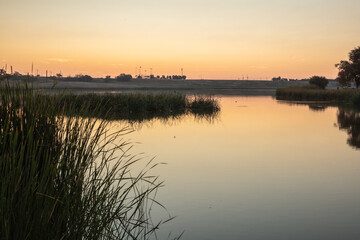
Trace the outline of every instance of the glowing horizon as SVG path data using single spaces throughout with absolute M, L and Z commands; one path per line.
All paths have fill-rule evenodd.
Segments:
M 273 0 L 225 0 L 221 2 L 213 0 L 175 0 L 171 1 L 159 0 L 150 1 L 140 0 L 106 1 L 84 0 L 72 1 L 18 0 L 10 1 L 0 0 L 0 28 L 3 34 L 0 40 L 0 67 L 12 65 L 14 70 L 24 74 L 31 72 L 31 64 L 34 63 L 34 75 L 39 69 L 39 74 L 45 75 L 45 71 L 56 73 L 62 72 L 64 76 L 79 74 L 87 74 L 95 77 L 116 76 L 123 72 L 134 75 L 137 67 L 141 66 L 143 75 L 152 68 L 155 75 L 179 75 L 184 68 L 184 74 L 193 79 L 239 79 L 249 77 L 249 79 L 270 79 L 276 76 L 301 79 L 316 75 L 321 75 L 332 79 L 336 77 L 338 71 L 333 65 L 346 58 L 349 51 L 360 45 L 360 1 L 352 0 L 344 2 L 337 0 L 295 0 L 291 1 Z

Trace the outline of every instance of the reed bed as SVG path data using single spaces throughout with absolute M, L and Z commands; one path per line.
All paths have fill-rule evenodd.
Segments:
M 313 88 L 295 87 L 287 87 L 285 88 L 281 88 L 277 89 L 276 94 L 276 98 L 279 100 L 283 100 L 306 101 L 326 101 L 340 103 L 350 104 L 356 107 L 360 107 L 360 90 L 356 89 L 331 89 L 325 90 Z
M 156 177 L 152 177 L 149 172 L 156 164 L 149 163 L 145 169 L 134 175 L 130 168 L 140 160 L 128 155 L 128 143 L 117 143 L 120 138 L 132 130 L 126 128 L 110 134 L 107 121 L 91 118 L 83 118 L 69 112 L 77 108 L 65 109 L 61 98 L 45 96 L 35 92 L 26 85 L 11 87 L 5 83 L 1 86 L 0 121 L 0 239 L 141 239 L 156 238 L 156 230 L 163 222 L 152 223 L 149 212 L 152 205 L 157 203 L 154 198 L 162 184 Z M 92 110 L 98 111 L 104 107 L 102 102 L 87 102 L 89 114 Z M 69 113 L 66 117 L 58 113 L 60 109 Z
M 208 97 L 199 96 L 195 96 L 193 100 L 189 100 L 187 103 L 187 105 L 189 109 L 193 114 L 198 115 L 212 113 L 216 113 L 220 111 L 220 107 L 218 101 L 214 98 L 210 96 Z
M 55 97 L 59 99 L 60 105 L 60 109 L 65 115 L 74 114 L 85 117 L 94 117 L 109 120 L 126 120 L 140 122 L 156 118 L 162 119 L 177 118 L 185 114 L 189 114 L 209 116 L 217 114 L 220 109 L 217 100 L 211 97 L 201 97 L 189 98 L 184 95 L 180 94 L 165 93 L 161 94 L 151 94 L 131 93 L 129 94 L 92 94 L 76 95 L 68 94 L 55 96 Z M 53 98 L 54 96 L 44 96 L 46 98 Z

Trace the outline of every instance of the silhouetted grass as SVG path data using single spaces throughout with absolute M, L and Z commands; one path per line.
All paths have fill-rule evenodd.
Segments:
M 85 117 L 93 117 L 110 120 L 126 120 L 139 122 L 156 118 L 163 119 L 172 118 L 176 118 L 188 113 L 200 115 L 215 115 L 220 109 L 216 99 L 209 97 L 196 97 L 192 99 L 188 98 L 184 95 L 167 93 L 163 94 L 149 94 L 133 93 L 131 94 L 101 94 L 68 95 L 46 96 L 46 98 L 59 98 L 60 105 L 60 109 L 65 115 L 73 114 Z
M 157 203 L 152 199 L 161 184 L 156 177 L 150 177 L 147 172 L 155 165 L 149 164 L 144 170 L 137 174 L 132 173 L 130 168 L 139 160 L 135 158 L 127 156 L 127 143 L 116 144 L 119 138 L 131 130 L 125 128 L 121 131 L 109 132 L 109 122 L 90 118 L 81 118 L 72 113 L 66 116 L 59 114 L 59 108 L 67 112 L 61 98 L 45 96 L 35 92 L 26 85 L 11 87 L 5 84 L 1 86 L 0 121 L 0 239 L 149 239 L 161 223 L 152 224 L 148 209 L 152 203 Z M 89 116 L 91 109 L 98 111 L 104 102 L 94 102 L 88 105 Z M 79 98 L 85 101 L 90 98 Z
M 288 87 L 282 88 L 277 89 L 276 94 L 276 98 L 279 100 L 283 100 L 306 101 L 324 101 L 335 102 L 340 103 L 351 104 L 357 107 L 360 107 L 360 90 L 356 89 L 330 89 L 326 90 L 310 88 L 298 87 Z
M 220 107 L 217 100 L 212 97 L 195 96 L 193 100 L 189 100 L 187 104 L 188 107 L 191 112 L 192 113 L 196 115 L 203 115 L 203 114 L 207 115 L 211 114 L 215 114 L 220 111 Z

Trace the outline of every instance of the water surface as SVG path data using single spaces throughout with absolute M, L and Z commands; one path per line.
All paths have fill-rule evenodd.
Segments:
M 217 118 L 209 121 L 188 116 L 181 119 L 166 122 L 155 120 L 138 128 L 135 132 L 128 136 L 135 143 L 134 152 L 144 152 L 149 158 L 155 156 L 157 162 L 167 162 L 152 171 L 165 181 L 165 187 L 158 193 L 157 200 L 166 206 L 170 214 L 178 217 L 162 227 L 158 237 L 163 240 L 171 230 L 174 236 L 185 230 L 182 239 L 245 239 L 249 240 L 262 239 L 343 239 L 360 239 L 360 151 L 348 144 L 349 135 L 346 130 L 339 130 L 338 107 L 317 108 L 306 105 L 291 105 L 277 101 L 270 97 L 220 97 L 222 111 Z M 154 218 L 158 218 L 159 214 L 155 208 L 153 212 Z

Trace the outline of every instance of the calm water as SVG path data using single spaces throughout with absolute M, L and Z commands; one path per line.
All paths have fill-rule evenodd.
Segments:
M 339 130 L 338 107 L 329 107 L 324 110 L 304 105 L 291 105 L 279 102 L 270 97 L 220 97 L 222 109 L 220 115 L 212 121 L 198 120 L 191 116 L 178 120 L 165 123 L 156 120 L 143 126 L 127 137 L 135 143 L 134 152 L 144 152 L 147 157 L 156 157 L 156 162 L 167 162 L 152 171 L 165 181 L 165 186 L 158 194 L 157 199 L 166 206 L 171 215 L 178 217 L 162 227 L 158 238 L 166 239 L 168 231 L 178 235 L 185 229 L 182 239 L 244 239 L 248 240 L 257 239 L 275 240 L 286 239 L 360 239 L 360 152 L 346 142 L 350 136 L 345 130 Z M 155 208 L 153 214 L 155 219 L 161 216 Z

